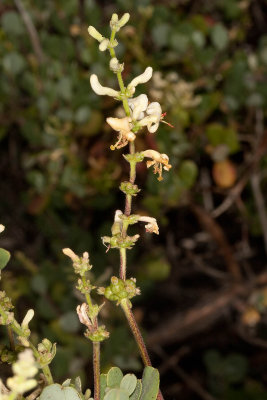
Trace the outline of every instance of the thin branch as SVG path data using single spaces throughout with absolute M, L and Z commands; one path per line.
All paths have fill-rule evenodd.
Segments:
M 27 30 L 35 53 L 40 64 L 44 63 L 45 59 L 45 57 L 42 49 L 37 31 L 28 12 L 26 10 L 21 0 L 14 0 L 16 6 L 23 20 Z
M 266 209 L 265 205 L 264 200 L 260 186 L 260 177 L 259 172 L 254 172 L 256 173 L 253 173 L 250 179 L 252 189 L 254 198 L 258 212 L 259 217 L 259 221 L 261 225 L 263 235 L 265 251 L 267 255 L 267 218 Z

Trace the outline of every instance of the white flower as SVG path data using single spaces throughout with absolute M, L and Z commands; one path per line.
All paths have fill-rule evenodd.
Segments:
M 112 57 L 114 58 L 111 58 L 109 65 L 110 66 L 110 70 L 115 73 L 120 72 L 122 72 L 124 68 L 124 63 L 120 64 L 117 58 L 116 57 Z
M 152 233 L 159 234 L 159 230 L 156 219 L 152 217 L 144 216 L 140 216 L 139 215 L 138 220 L 143 222 L 147 222 L 147 224 L 145 226 L 147 232 Z
M 62 252 L 72 260 L 73 262 L 74 263 L 79 261 L 79 259 L 78 255 L 77 255 L 69 248 L 65 248 L 61 250 L 63 251 Z
M 5 226 L 1 224 L 0 225 L 0 233 L 4 231 L 5 230 Z
M 134 98 L 129 99 L 128 102 L 130 108 L 132 112 L 132 116 L 133 120 L 137 121 L 140 120 L 145 117 L 145 112 L 148 106 L 148 99 L 147 95 L 143 94 L 140 95 Z
M 21 327 L 24 329 L 28 329 L 28 325 L 31 320 L 33 319 L 34 315 L 34 311 L 33 309 L 29 309 L 26 314 L 22 322 Z
M 120 94 L 120 92 L 113 89 L 112 88 L 104 87 L 99 83 L 97 75 L 93 74 L 92 74 L 90 78 L 90 80 L 91 86 L 95 93 L 99 95 L 106 95 L 117 98 Z
M 78 305 L 77 308 L 77 312 L 80 322 L 85 325 L 89 328 L 93 327 L 92 326 L 92 322 L 88 315 L 89 307 L 86 303 L 81 304 L 83 305 Z
M 106 38 L 105 38 L 100 42 L 99 49 L 101 51 L 105 51 L 108 47 L 110 43 L 110 41 Z
M 22 394 L 33 388 L 37 385 L 37 380 L 33 379 L 34 375 L 38 372 L 33 355 L 32 351 L 29 349 L 27 349 L 18 355 L 18 360 L 13 364 L 12 368 L 14 375 L 13 377 L 7 379 L 7 385 L 11 391 L 15 394 Z
M 153 150 L 146 150 L 141 153 L 145 156 L 144 157 L 152 158 L 152 161 L 148 161 L 146 162 L 147 166 L 147 168 L 154 166 L 154 174 L 159 174 L 159 177 L 157 178 L 159 181 L 163 180 L 162 175 L 162 168 L 165 170 L 170 171 L 168 170 L 172 167 L 169 163 L 169 157 L 165 154 L 161 154 L 157 151 Z
M 160 104 L 157 102 L 154 102 L 150 103 L 146 110 L 146 112 L 147 116 L 140 121 L 139 120 L 139 125 L 143 126 L 147 126 L 149 132 L 152 133 L 156 132 L 159 126 L 159 122 L 161 121 L 162 117 L 162 110 Z
M 111 150 L 113 150 L 121 148 L 125 146 L 130 142 L 134 141 L 136 137 L 136 136 L 131 130 L 131 123 L 130 125 L 131 118 L 127 117 L 121 118 L 116 118 L 110 117 L 106 119 L 107 123 L 116 131 L 119 132 L 117 141 L 114 145 L 110 146 Z
M 149 81 L 151 79 L 153 71 L 152 67 L 147 67 L 145 71 L 143 73 L 132 80 L 127 87 L 127 90 L 131 96 L 135 93 L 135 89 L 138 84 L 145 83 Z

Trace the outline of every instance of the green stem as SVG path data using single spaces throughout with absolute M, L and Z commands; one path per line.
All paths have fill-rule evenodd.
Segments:
M 93 342 L 93 360 L 94 380 L 94 400 L 100 400 L 100 342 Z
M 47 366 L 42 367 L 42 370 L 46 379 L 48 385 L 50 385 L 54 383 L 50 368 L 49 368 L 48 364 Z
M 9 328 L 19 336 L 24 336 L 24 333 L 22 329 L 16 320 L 9 325 Z M 41 368 L 44 374 L 48 384 L 52 384 L 53 382 L 53 380 L 49 366 L 46 366 Z M 27 338 L 29 345 L 33 352 L 35 356 L 35 358 L 38 358 L 39 356 L 38 350 L 36 348 L 31 342 L 28 338 Z M 0 306 L 0 313 L 4 321 L 6 321 L 8 317 L 5 311 L 1 305 Z
M 93 306 L 91 298 L 90 293 L 86 292 L 85 295 L 86 300 L 90 310 L 91 308 L 92 310 L 92 306 Z M 86 286 L 86 280 L 85 276 L 81 276 L 81 277 L 84 287 Z
M 125 112 L 128 117 L 130 116 L 130 109 L 128 103 L 127 98 L 125 95 L 126 89 L 123 81 L 121 72 L 117 72 L 116 74 L 118 81 L 121 93 L 123 97 L 122 100 L 123 105 Z M 117 56 L 113 47 L 110 47 L 109 49 L 111 57 L 113 58 Z M 110 39 L 110 43 L 112 43 L 113 42 L 115 38 L 116 32 L 115 30 L 112 30 Z

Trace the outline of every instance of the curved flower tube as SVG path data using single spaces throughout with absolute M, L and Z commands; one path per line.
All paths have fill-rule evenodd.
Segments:
M 93 74 L 92 74 L 90 78 L 90 80 L 91 86 L 95 93 L 99 95 L 107 95 L 116 98 L 118 98 L 120 94 L 120 92 L 115 90 L 114 89 L 102 86 L 99 82 L 97 75 Z
M 147 67 L 145 71 L 141 74 L 133 79 L 128 85 L 127 87 L 127 91 L 132 95 L 135 93 L 135 89 L 138 84 L 145 83 L 149 81 L 151 79 L 153 71 L 152 67 Z

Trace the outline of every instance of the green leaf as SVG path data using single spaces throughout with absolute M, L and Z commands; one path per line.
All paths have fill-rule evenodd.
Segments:
M 121 381 L 120 386 L 120 388 L 125 390 L 128 394 L 130 396 L 133 392 L 135 389 L 137 383 L 137 379 L 135 375 L 133 374 L 126 374 Z
M 0 270 L 2 270 L 7 264 L 10 258 L 10 253 L 6 250 L 2 248 L 0 248 Z
M 198 171 L 198 169 L 195 163 L 191 160 L 186 160 L 182 162 L 179 171 L 179 176 L 186 188 L 190 188 L 194 184 L 197 177 Z
M 1 19 L 1 24 L 3 29 L 7 34 L 20 35 L 24 33 L 25 29 L 19 14 L 13 11 L 9 11 L 4 13 Z
M 15 52 L 10 52 L 4 56 L 2 63 L 3 63 L 4 70 L 8 73 L 15 76 L 17 75 L 25 69 L 26 65 L 26 63 L 24 59 L 19 53 Z
M 130 397 L 130 400 L 139 400 L 141 396 L 142 389 L 142 385 L 141 380 L 138 380 L 136 386 L 135 390 L 134 391 Z
M 104 400 L 129 400 L 129 396 L 124 390 L 117 388 L 112 388 L 114 389 L 109 390 L 107 394 L 105 395 Z
M 110 387 L 119 387 L 122 379 L 123 379 L 123 374 L 119 367 L 112 367 L 109 371 L 107 375 L 107 386 Z
M 218 50 L 222 50 L 226 48 L 228 44 L 229 39 L 227 30 L 223 25 L 219 23 L 214 26 L 211 31 L 211 39 L 213 44 Z
M 223 364 L 223 375 L 228 382 L 231 383 L 238 383 L 245 379 L 248 369 L 248 362 L 246 358 L 240 354 L 237 354 L 233 353 L 226 357 Z
M 100 400 L 104 400 L 105 390 L 107 386 L 107 374 L 101 374 L 100 377 Z
M 75 117 L 74 118 L 76 123 L 81 124 L 82 124 L 86 123 L 89 119 L 91 115 L 91 111 L 89 107 L 87 106 L 80 106 L 75 113 Z
M 144 368 L 144 370 L 142 378 L 142 390 L 140 400 L 156 400 L 158 394 L 159 388 L 159 374 L 158 370 L 152 367 L 148 366 Z
M 58 384 L 54 384 L 47 386 L 42 392 L 40 396 L 40 400 L 81 400 L 81 398 L 78 393 L 74 388 L 70 387 L 64 387 Z
M 237 133 L 233 128 L 228 127 L 224 127 L 223 125 L 216 123 L 212 123 L 207 126 L 206 132 L 205 132 L 209 141 L 211 145 L 215 147 L 219 145 L 224 144 L 229 148 L 230 153 L 233 153 L 239 150 L 239 143 Z

